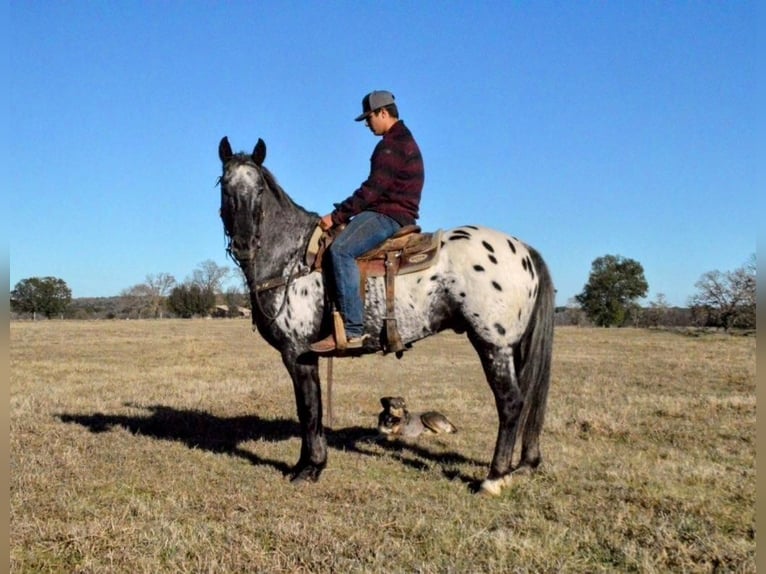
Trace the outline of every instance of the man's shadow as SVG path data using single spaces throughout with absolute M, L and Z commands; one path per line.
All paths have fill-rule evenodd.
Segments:
M 180 409 L 162 405 L 145 406 L 128 403 L 124 406 L 148 410 L 148 415 L 130 415 L 97 413 L 87 414 L 62 413 L 55 416 L 64 423 L 81 425 L 94 433 L 107 432 L 116 427 L 121 427 L 134 435 L 181 443 L 190 448 L 240 457 L 257 466 L 270 466 L 285 475 L 291 474 L 292 466 L 284 461 L 262 457 L 240 446 L 247 441 L 256 440 L 281 441 L 300 437 L 300 426 L 296 420 L 282 418 L 268 419 L 253 415 L 230 417 L 221 417 L 199 410 Z M 390 453 L 403 464 L 419 470 L 427 470 L 430 462 L 440 464 L 444 475 L 450 479 L 459 479 L 468 484 L 474 484 L 474 478 L 464 475 L 453 468 L 457 465 L 466 464 L 486 466 L 486 462 L 469 459 L 457 453 L 432 451 L 424 445 L 394 440 L 381 440 L 375 427 L 352 426 L 338 429 L 325 429 L 328 446 L 337 450 L 354 452 L 365 456 L 380 457 Z

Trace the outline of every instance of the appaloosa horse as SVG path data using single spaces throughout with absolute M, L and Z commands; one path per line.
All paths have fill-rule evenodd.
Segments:
M 541 461 L 539 438 L 544 420 L 550 376 L 553 335 L 554 290 L 547 266 L 536 250 L 517 239 L 488 228 L 468 225 L 444 231 L 436 263 L 428 269 L 396 277 L 395 317 L 401 338 L 405 345 L 449 328 L 466 334 L 478 354 L 495 399 L 499 422 L 495 449 L 487 478 L 480 485 L 480 491 L 497 494 L 509 483 L 517 431 L 522 435 L 519 467 L 537 467 Z M 303 209 L 286 194 L 263 163 L 267 150 L 260 138 L 251 154 L 233 152 L 226 136 L 219 143 L 219 157 L 222 163 L 220 213 L 228 240 L 227 250 L 244 272 L 250 292 L 253 322 L 262 336 L 279 352 L 293 382 L 302 441 L 300 456 L 292 475 L 294 481 L 316 481 L 327 462 L 327 443 L 322 422 L 322 405 L 317 356 L 308 346 L 332 330 L 331 310 L 322 272 L 311 269 L 305 259 L 307 245 L 319 222 L 319 215 Z M 386 312 L 384 280 L 379 277 L 367 278 L 365 305 L 365 331 L 369 336 L 361 353 L 380 352 Z

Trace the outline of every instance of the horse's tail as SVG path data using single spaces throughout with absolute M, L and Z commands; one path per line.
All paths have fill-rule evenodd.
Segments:
M 524 336 L 517 350 L 514 361 L 520 388 L 524 396 L 524 405 L 520 420 L 523 424 L 521 460 L 519 465 L 538 466 L 541 461 L 539 445 L 539 437 L 544 422 L 551 371 L 554 327 L 555 291 L 547 265 L 536 250 L 529 248 L 529 252 L 538 276 L 538 291 L 532 315 Z

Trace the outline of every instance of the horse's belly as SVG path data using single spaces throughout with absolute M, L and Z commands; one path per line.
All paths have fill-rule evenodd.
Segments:
M 400 336 L 405 342 L 421 339 L 436 332 L 433 324 L 431 308 L 428 294 L 422 290 L 417 282 L 420 273 L 396 277 L 394 315 Z M 385 282 L 383 278 L 367 278 L 365 303 L 366 311 L 366 321 L 374 334 L 382 332 L 387 314 Z

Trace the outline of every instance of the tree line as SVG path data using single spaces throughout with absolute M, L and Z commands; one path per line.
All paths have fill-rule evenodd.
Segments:
M 19 281 L 10 294 L 11 309 L 19 318 L 128 319 L 149 319 L 171 317 L 189 318 L 215 315 L 238 316 L 249 312 L 249 300 L 243 287 L 229 287 L 224 291 L 224 284 L 231 276 L 231 269 L 217 264 L 210 259 L 201 263 L 186 280 L 180 283 L 169 273 L 148 274 L 143 282 L 124 289 L 118 296 L 74 299 L 64 280 L 54 277 L 33 277 Z
M 606 255 L 593 260 L 589 277 L 581 292 L 564 306 L 556 309 L 556 324 L 584 325 L 589 324 L 602 327 L 641 326 L 694 326 L 730 329 L 756 329 L 756 257 L 753 253 L 745 264 L 731 271 L 708 271 L 695 283 L 696 293 L 688 299 L 688 308 L 671 307 L 661 292 L 647 307 L 641 307 L 638 301 L 646 296 L 649 288 L 642 265 L 638 261 L 618 255 Z M 223 288 L 225 281 L 231 277 L 231 270 L 208 260 L 201 263 L 184 282 L 178 283 L 172 275 L 165 273 L 147 275 L 144 282 L 125 289 L 117 297 L 72 299 L 71 291 L 63 279 L 52 277 L 32 277 L 19 281 L 10 294 L 11 309 L 19 318 L 144 318 L 225 316 L 232 317 L 248 315 L 250 311 L 249 297 L 244 286 Z
M 581 292 L 572 299 L 566 307 L 558 309 L 557 324 L 591 324 L 604 327 L 632 325 L 646 327 L 669 326 L 689 326 L 721 328 L 727 331 L 734 328 L 751 330 L 756 328 L 756 257 L 753 253 L 744 265 L 731 271 L 723 272 L 716 270 L 704 273 L 695 284 L 696 293 L 689 298 L 687 308 L 671 307 L 661 292 L 647 307 L 641 307 L 637 301 L 646 296 L 649 287 L 641 264 L 635 260 L 616 255 L 606 255 L 593 261 L 588 281 Z

